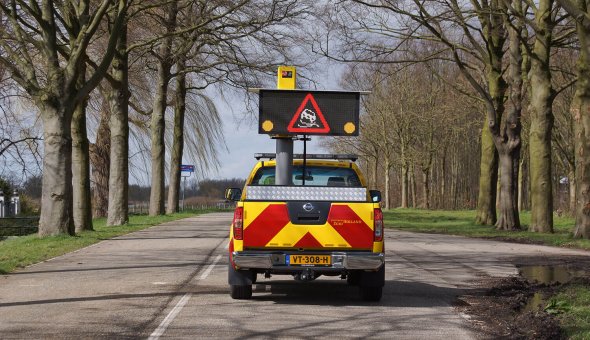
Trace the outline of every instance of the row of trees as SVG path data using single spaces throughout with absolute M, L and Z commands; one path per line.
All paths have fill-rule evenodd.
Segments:
M 306 1 L 286 0 L 219 0 L 209 1 L 199 0 L 143 1 L 125 0 L 31 1 L 8 0 L 0 2 L 0 71 L 9 76 L 0 78 L 13 98 L 9 104 L 26 102 L 32 106 L 42 120 L 43 158 L 43 179 L 39 235 L 70 234 L 92 228 L 90 174 L 94 175 L 95 215 L 107 214 L 107 225 L 119 225 L 128 222 L 128 194 L 130 150 L 150 150 L 151 172 L 150 215 L 164 214 L 166 147 L 170 148 L 169 171 L 168 213 L 178 208 L 181 163 L 185 144 L 203 170 L 216 165 L 215 151 L 223 142 L 220 118 L 212 102 L 202 91 L 210 85 L 229 88 L 242 88 L 260 84 L 264 75 L 274 71 L 277 64 L 286 64 L 295 51 L 288 50 L 293 38 L 289 27 L 295 24 L 295 19 L 305 19 L 309 6 Z M 141 136 L 147 132 L 150 136 L 148 145 Z M 89 143 L 88 132 L 95 137 L 95 143 Z
M 364 104 L 368 114 L 364 126 L 376 125 L 377 131 L 385 131 L 385 126 L 395 127 L 396 132 L 409 129 L 409 136 L 399 136 L 391 143 L 383 133 L 378 140 L 361 143 L 363 148 L 377 148 L 383 157 L 386 182 L 391 164 L 388 155 L 393 151 L 401 164 L 402 207 L 407 203 L 407 155 L 409 150 L 422 149 L 413 166 L 423 170 L 423 206 L 428 207 L 433 149 L 447 146 L 441 136 L 450 140 L 456 126 L 470 125 L 473 109 L 485 112 L 481 141 L 477 220 L 483 224 L 495 224 L 498 229 L 512 230 L 519 229 L 519 195 L 523 196 L 522 168 L 526 164 L 531 214 L 530 231 L 553 232 L 554 153 L 558 155 L 560 167 L 569 169 L 566 176 L 574 191 L 576 221 L 575 236 L 590 238 L 590 229 L 588 157 L 588 134 L 586 122 L 589 118 L 588 97 L 589 93 L 587 31 L 589 16 L 585 1 L 554 0 L 501 0 L 460 2 L 454 1 L 421 1 L 355 0 L 336 6 L 325 25 L 338 32 L 339 41 L 329 46 L 318 39 L 316 48 L 332 59 L 384 65 L 371 72 L 369 78 L 377 95 Z M 407 97 L 404 82 L 410 81 L 414 98 Z M 521 162 L 523 142 L 526 142 L 526 158 Z M 464 95 L 452 99 L 450 92 Z M 523 135 L 523 120 L 526 124 L 526 139 Z M 454 119 L 464 120 L 462 124 L 453 124 Z M 459 140 L 460 144 L 470 143 L 469 139 Z M 574 84 L 574 95 L 567 89 Z M 563 96 L 557 110 L 557 99 Z M 555 111 L 561 114 L 556 122 Z M 426 115 L 424 123 L 419 119 Z
M 398 70 L 391 66 L 367 65 L 351 68 L 346 77 L 348 87 L 372 89 L 371 95 L 366 97 L 363 105 L 366 113 L 361 116 L 361 133 L 358 139 L 335 138 L 329 148 L 336 152 L 351 152 L 362 155 L 360 164 L 364 167 L 371 187 L 383 188 L 384 195 L 384 208 L 388 209 L 392 206 L 453 209 L 474 209 L 477 198 L 478 165 L 480 120 L 479 103 L 458 93 L 449 83 L 461 86 L 462 79 L 453 73 L 450 65 L 439 65 L 439 70 L 444 78 L 435 77 L 426 65 L 417 64 Z
M 315 39 L 311 51 L 337 61 L 353 62 L 344 86 L 374 90 L 366 102 L 361 138 L 338 141 L 334 147 L 354 149 L 363 155 L 373 185 L 379 183 L 379 168 L 385 172 L 386 204 L 391 204 L 390 189 L 395 179 L 400 187 L 400 205 L 469 207 L 477 200 L 478 222 L 509 230 L 520 229 L 518 209 L 531 205 L 531 231 L 551 232 L 553 227 L 554 193 L 561 184 L 569 185 L 571 206 L 575 206 L 577 237 L 590 237 L 590 170 L 588 121 L 590 113 L 589 48 L 590 17 L 585 1 L 557 0 L 475 0 L 467 2 L 426 0 L 355 0 L 309 4 L 306 0 L 166 0 L 139 1 L 128 0 L 30 1 L 8 0 L 0 2 L 0 78 L 8 92 L 35 107 L 43 123 L 43 185 L 40 235 L 68 233 L 91 228 L 90 172 L 95 178 L 95 215 L 107 214 L 109 226 L 126 223 L 130 150 L 148 151 L 151 177 L 150 215 L 164 214 L 166 149 L 170 149 L 168 213 L 177 210 L 181 160 L 185 144 L 204 167 L 214 165 L 216 146 L 222 144 L 219 115 L 203 90 L 214 83 L 235 88 L 261 85 L 264 74 L 292 60 L 310 60 L 302 36 Z M 9 139 L 21 145 L 34 145 L 36 140 Z M 96 138 L 90 145 L 87 133 Z M 392 169 L 399 169 L 399 176 L 393 176 Z M 318 16 L 325 27 L 319 28 Z

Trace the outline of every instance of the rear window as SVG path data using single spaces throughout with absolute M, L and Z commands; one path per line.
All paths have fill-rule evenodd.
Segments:
M 320 166 L 306 166 L 306 171 L 305 186 L 349 187 L 361 187 L 361 183 L 355 171 L 350 168 L 344 168 Z M 275 167 L 263 167 L 258 170 L 253 179 L 251 185 L 275 185 Z M 293 171 L 293 185 L 303 185 L 303 166 L 294 166 Z

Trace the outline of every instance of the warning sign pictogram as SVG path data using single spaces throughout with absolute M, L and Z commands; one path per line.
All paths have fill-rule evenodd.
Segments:
M 324 116 L 315 99 L 311 93 L 308 93 L 296 111 L 287 128 L 288 131 L 294 133 L 330 133 L 330 128 Z
M 360 92 L 326 91 L 268 89 L 259 89 L 259 119 L 258 130 L 259 134 L 280 135 L 312 135 L 335 136 L 359 136 L 359 118 Z

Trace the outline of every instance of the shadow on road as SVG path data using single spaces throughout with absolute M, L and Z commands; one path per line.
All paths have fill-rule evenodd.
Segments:
M 454 304 L 458 296 L 466 293 L 465 289 L 449 287 L 440 287 L 435 285 L 418 282 L 389 280 L 385 282 L 382 300 L 378 302 L 366 302 L 361 300 L 358 287 L 349 285 L 344 281 L 316 281 L 310 282 L 280 281 L 260 282 L 254 285 L 253 300 L 262 301 L 272 301 L 278 304 L 350 306 L 356 306 L 379 305 L 393 307 L 426 307 L 449 306 Z

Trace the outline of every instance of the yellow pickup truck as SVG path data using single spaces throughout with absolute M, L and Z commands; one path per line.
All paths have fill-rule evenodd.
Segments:
M 256 282 L 258 273 L 270 279 L 271 275 L 292 275 L 296 280 L 309 281 L 322 276 L 337 276 L 351 284 L 359 286 L 361 298 L 367 301 L 377 301 L 381 299 L 384 282 L 384 243 L 383 216 L 380 207 L 381 194 L 377 191 L 367 189 L 366 181 L 355 162 L 356 155 L 307 155 L 305 162 L 294 155 L 292 185 L 275 185 L 275 166 L 274 154 L 257 154 L 258 161 L 248 178 L 244 189 L 232 188 L 226 190 L 226 198 L 237 202 L 230 233 L 228 279 L 231 297 L 235 299 L 249 299 L 252 295 L 252 284 Z

